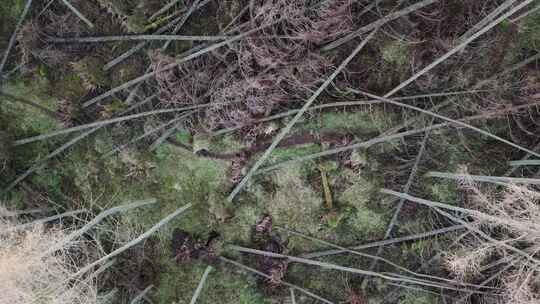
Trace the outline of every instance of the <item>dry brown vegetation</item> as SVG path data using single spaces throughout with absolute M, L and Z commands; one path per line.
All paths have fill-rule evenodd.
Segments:
M 63 244 L 59 250 L 50 253 L 50 249 L 63 242 L 67 233 L 60 227 L 46 228 L 42 225 L 35 225 L 24 230 L 17 229 L 17 223 L 11 218 L 0 217 L 0 272 L 1 276 L 0 292 L 5 303 L 25 304 L 34 303 L 67 304 L 71 303 L 82 304 L 97 304 L 98 295 L 97 284 L 94 279 L 78 280 L 69 280 L 81 268 L 84 263 L 95 256 L 86 244 L 80 241 L 72 241 Z
M 481 212 L 470 214 L 472 220 L 468 224 L 485 233 L 478 234 L 463 238 L 460 250 L 454 253 L 449 253 L 445 259 L 446 266 L 451 273 L 461 280 L 474 281 L 486 281 L 482 284 L 492 284 L 492 281 L 498 281 L 503 289 L 505 303 L 531 304 L 539 302 L 540 263 L 536 256 L 540 249 L 539 242 L 540 191 L 524 186 L 511 185 L 505 187 L 504 191 L 497 191 L 490 187 L 476 185 L 469 181 L 464 181 L 470 194 L 470 208 Z M 490 276 L 497 272 L 495 278 Z M 479 187 L 485 188 L 480 191 Z

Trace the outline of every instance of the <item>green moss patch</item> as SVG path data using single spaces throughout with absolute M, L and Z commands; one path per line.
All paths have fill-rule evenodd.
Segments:
M 381 132 L 387 128 L 391 123 L 392 115 L 389 113 L 385 113 L 378 109 L 375 108 L 371 110 L 360 110 L 336 112 L 325 112 L 320 114 L 320 118 L 312 120 L 304 124 L 303 128 L 316 131 L 330 130 L 338 132 L 350 133 L 362 138 L 368 135 Z
M 10 99 L 6 97 L 0 96 L 0 104 L 1 110 L 5 115 L 10 117 L 10 122 L 13 128 L 27 134 L 38 133 L 44 133 L 59 128 L 60 124 L 58 120 L 45 113 L 41 110 L 29 105 Z M 58 102 L 57 100 L 47 95 L 48 85 L 48 81 L 43 78 L 35 77 L 37 78 L 27 81 L 20 80 L 6 84 L 0 89 L 8 94 L 29 100 L 53 112 L 57 110 Z
M 254 279 L 251 275 L 239 274 L 233 269 L 226 269 L 222 267 L 217 267 L 209 275 L 204 287 L 204 289 L 197 303 L 247 304 L 263 304 L 270 303 L 257 289 L 254 283 Z M 182 265 L 178 265 L 164 256 L 161 262 L 161 272 L 157 289 L 154 294 L 158 303 L 189 303 L 207 265 L 196 262 Z
M 7 45 L 7 43 L 14 30 L 15 30 L 16 24 L 22 12 L 26 2 L 25 0 L 7 0 L 2 2 L 0 9 L 0 49 L 4 49 Z
M 540 11 L 537 11 L 524 18 L 521 22 L 519 26 L 519 31 L 520 43 L 525 49 L 540 51 Z
M 439 303 L 438 298 L 440 298 L 436 295 L 431 294 L 426 292 L 414 291 L 407 291 L 399 301 L 398 304 L 435 304 Z

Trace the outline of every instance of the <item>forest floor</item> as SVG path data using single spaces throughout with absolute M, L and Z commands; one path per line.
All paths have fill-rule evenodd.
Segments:
M 58 213 L 85 208 L 95 214 L 126 202 L 150 198 L 158 199 L 155 205 L 134 209 L 106 220 L 87 236 L 104 255 L 129 242 L 184 204 L 193 207 L 143 242 L 122 253 L 99 281 L 99 289 L 114 303 L 129 303 L 147 287 L 153 286 L 141 301 L 152 303 L 189 303 L 208 265 L 213 266 L 197 303 L 317 303 L 320 299 L 294 288 L 300 287 L 332 303 L 454 303 L 460 296 L 476 302 L 489 290 L 476 286 L 497 270 L 488 268 L 483 274 L 459 283 L 446 258 L 464 249 L 460 241 L 471 232 L 426 205 L 380 192 L 382 188 L 458 207 L 470 207 L 470 192 L 463 184 L 463 175 L 536 178 L 538 166 L 514 166 L 508 162 L 530 158 L 539 149 L 540 59 L 540 10 L 527 13 L 540 4 L 536 0 L 497 22 L 497 18 L 525 1 L 483 0 L 366 1 L 226 0 L 70 0 L 73 10 L 63 1 L 34 1 L 21 22 L 26 0 L 3 0 L 0 6 L 0 55 L 10 50 L 6 63 L 0 66 L 0 187 L 4 206 L 10 210 L 51 209 Z M 402 268 L 446 280 L 408 281 Z M 309 259 L 303 262 L 253 254 L 252 249 Z M 366 246 L 358 253 L 343 248 L 389 239 L 385 246 Z M 85 218 L 63 219 L 62 224 L 78 226 Z M 488 15 L 510 1 L 511 5 L 491 20 Z M 17 27 L 15 45 L 10 47 L 8 42 Z M 487 286 L 500 287 L 502 283 L 495 280 Z M 256 269 L 266 276 L 258 275 L 244 267 Z

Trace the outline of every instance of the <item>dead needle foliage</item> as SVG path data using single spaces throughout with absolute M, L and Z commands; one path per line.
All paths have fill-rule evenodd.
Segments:
M 0 218 L 0 275 L 1 279 L 0 290 L 3 303 L 26 304 L 30 303 L 63 304 L 86 304 L 97 303 L 98 296 L 96 282 L 83 280 L 73 281 L 65 280 L 77 271 L 79 264 L 87 258 L 89 254 L 84 243 L 74 241 L 66 243 L 59 251 L 43 256 L 43 252 L 61 242 L 66 234 L 62 228 L 47 229 L 42 225 L 37 225 L 23 231 L 14 231 L 6 228 L 14 227 L 15 222 Z M 77 255 L 76 263 L 73 254 Z
M 502 269 L 498 279 L 505 291 L 503 295 L 504 303 L 532 304 L 540 302 L 540 266 L 531 262 L 524 257 L 510 250 L 501 244 L 506 244 L 520 249 L 533 257 L 537 256 L 540 249 L 540 231 L 537 224 L 540 219 L 540 192 L 534 188 L 521 185 L 509 185 L 502 191 L 491 188 L 483 188 L 466 179 L 462 184 L 470 194 L 472 208 L 482 212 L 470 215 L 475 226 L 480 228 L 494 238 L 498 242 L 485 241 L 480 238 L 466 238 L 461 242 L 462 249 L 456 253 L 448 254 L 445 260 L 445 266 L 455 277 L 463 280 L 472 281 L 484 277 L 490 269 L 489 265 L 498 264 L 496 269 Z

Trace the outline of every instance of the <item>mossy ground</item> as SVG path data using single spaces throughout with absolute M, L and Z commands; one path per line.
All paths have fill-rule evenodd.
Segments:
M 18 16 L 22 13 L 24 7 L 26 2 L 25 0 L 6 0 L 0 8 L 0 14 L 2 17 L 0 21 L 0 37 L 4 38 L 6 37 L 10 37 L 13 31 L 14 24 L 16 24 Z M 3 39 L 0 43 L 0 49 L 4 49 L 7 45 L 8 39 Z
M 253 279 L 248 275 L 239 273 L 233 270 L 218 267 L 213 270 L 206 283 L 204 288 L 209 292 L 204 292 L 199 299 L 201 303 L 229 303 L 252 304 L 266 304 L 270 302 L 258 289 Z M 157 292 L 157 301 L 160 303 L 186 303 L 190 301 L 192 294 L 184 291 L 195 290 L 203 273 L 207 266 L 203 264 L 197 263 L 186 265 L 178 265 L 168 260 L 162 263 L 163 271 L 160 276 L 160 286 Z
M 351 163 L 346 165 L 340 156 L 295 163 L 254 177 L 234 203 L 227 202 L 226 197 L 233 186 L 229 178 L 232 159 L 217 159 L 196 155 L 198 145 L 218 154 L 230 154 L 251 148 L 238 134 L 206 139 L 183 129 L 175 134 L 176 141 L 194 148 L 187 150 L 166 142 L 153 152 L 147 151 L 148 142 L 141 142 L 113 155 L 105 155 L 112 149 L 144 131 L 144 124 L 137 121 L 104 128 L 52 160 L 25 180 L 25 184 L 4 196 L 10 207 L 21 209 L 51 204 L 60 211 L 86 207 L 96 212 L 130 201 L 152 197 L 158 200 L 157 204 L 124 214 L 102 224 L 95 235 L 107 250 L 117 247 L 143 232 L 176 209 L 188 203 L 194 205 L 187 213 L 174 220 L 140 248 L 119 258 L 127 264 L 134 257 L 144 256 L 151 242 L 155 248 L 147 258 L 157 274 L 140 279 L 143 285 L 156 285 L 150 296 L 158 303 L 187 303 L 207 265 L 199 260 L 180 265 L 172 261 L 169 245 L 174 228 L 186 230 L 199 240 L 205 240 L 212 230 L 220 233 L 221 243 L 256 247 L 252 237 L 254 225 L 266 214 L 271 215 L 275 225 L 343 246 L 383 239 L 396 204 L 378 193 L 381 187 L 401 189 L 408 177 L 419 142 L 418 138 L 408 138 L 356 151 L 344 156 Z M 84 121 L 115 116 L 127 107 L 119 100 L 115 100 L 96 113 L 81 112 L 81 101 L 111 86 L 117 86 L 141 74 L 148 61 L 141 53 L 104 74 L 102 68 L 107 62 L 129 48 L 130 44 L 123 44 L 89 47 L 86 52 L 70 54 L 69 64 L 59 68 L 40 62 L 30 76 L 12 78 L 1 86 L 2 91 L 34 101 L 56 113 L 66 100 L 74 109 L 74 118 Z M 518 154 L 491 139 L 466 130 L 446 129 L 430 132 L 427 149 L 412 190 L 416 195 L 451 204 L 460 204 L 460 193 L 456 182 L 424 177 L 429 170 L 455 172 L 465 165 L 473 174 L 500 175 L 507 169 L 506 163 Z M 312 112 L 291 134 L 314 134 L 315 140 L 303 144 L 277 148 L 268 160 L 269 165 L 315 153 L 336 145 L 316 139 L 327 131 L 350 135 L 350 143 L 367 140 L 415 114 L 384 105 Z M 38 109 L 0 97 L 0 183 L 5 186 L 56 147 L 64 137 L 21 147 L 10 147 L 12 140 L 44 133 L 61 127 L 62 122 Z M 350 64 L 366 66 L 362 72 L 371 76 L 356 80 L 372 92 L 386 92 L 408 77 L 420 46 L 380 34 L 381 38 Z M 280 290 L 276 296 L 267 294 L 253 275 L 225 265 L 216 265 L 198 303 L 273 303 L 280 300 L 288 301 L 287 290 Z M 117 34 L 119 25 L 131 32 L 144 32 L 166 22 L 159 19 L 149 24 L 147 17 L 169 1 L 115 1 L 101 0 L 95 3 L 76 1 L 105 34 Z M 284 279 L 336 301 L 346 301 L 351 288 L 359 290 L 362 284 L 357 276 L 292 263 Z M 440 271 L 437 265 L 427 265 L 426 261 L 451 240 L 452 236 L 386 247 L 383 255 L 409 268 L 424 267 L 429 270 Z M 194 35 L 216 33 L 244 7 L 242 1 L 224 1 L 200 12 L 185 25 L 186 33 Z M 501 64 L 508 65 L 539 49 L 538 23 L 539 12 L 526 17 L 518 39 L 512 42 L 502 57 Z M 440 218 L 423 208 L 413 208 L 399 218 L 393 236 L 407 235 L 428 231 L 436 227 Z M 24 0 L 7 0 L 0 7 L 0 50 L 4 47 L 24 4 Z M 318 243 L 279 231 L 289 254 L 295 255 L 326 248 Z M 397 296 L 399 304 L 419 303 L 424 304 L 438 303 L 438 296 L 402 289 Z M 371 303 L 380 303 L 391 287 L 385 282 L 373 279 L 363 292 Z M 468 87 L 479 72 L 465 69 L 445 80 L 455 89 Z M 323 259 L 329 262 L 363 269 L 369 267 L 369 260 L 349 255 L 343 255 Z M 505 138 L 510 137 L 505 118 L 476 123 L 481 127 Z M 452 117 L 457 113 L 478 114 L 467 107 L 474 101 L 465 99 L 443 112 Z M 219 252 L 256 267 L 255 259 L 229 251 L 225 247 Z M 328 209 L 320 168 L 324 168 L 334 205 Z M 192 47 L 192 43 L 176 42 L 168 51 L 175 55 Z M 113 8 L 114 18 L 99 18 L 108 4 Z M 437 83 L 445 72 L 418 83 L 419 88 L 429 81 Z M 297 293 L 297 303 L 312 303 L 311 299 Z M 421 107 L 439 99 L 411 101 Z M 500 28 L 494 38 L 502 39 L 509 29 Z M 144 271 L 129 270 L 128 274 L 139 277 Z M 411 127 L 422 127 L 427 120 L 422 119 Z M 512 81 L 521 79 L 523 75 L 511 75 Z M 497 104 L 511 104 L 500 97 Z M 285 120 L 273 124 L 282 127 Z M 259 152 L 252 156 L 251 162 L 259 156 Z M 379 270 L 390 270 L 385 266 L 379 266 Z M 127 298 L 117 302 L 128 303 Z
M 48 165 L 31 176 L 27 182 L 55 202 L 63 202 L 56 208 L 91 208 L 97 211 L 137 199 L 156 197 L 158 204 L 121 215 L 114 220 L 105 222 L 98 231 L 97 236 L 113 243 L 103 243 L 108 248 L 122 244 L 148 229 L 162 218 L 186 203 L 193 203 L 193 208 L 160 231 L 156 237 L 159 249 L 154 257 L 160 272 L 153 283 L 158 287 L 153 294 L 159 303 L 181 303 L 188 301 L 206 265 L 199 262 L 179 266 L 170 259 L 169 243 L 173 228 L 183 229 L 204 240 L 211 231 L 218 231 L 225 243 L 252 246 L 253 227 L 264 214 L 270 214 L 277 225 L 338 244 L 355 244 L 363 241 L 380 239 L 384 234 L 389 217 L 388 206 L 373 205 L 379 185 L 369 178 L 369 169 L 359 172 L 338 168 L 330 163 L 325 165 L 335 201 L 335 210 L 327 210 L 317 177 L 320 172 L 313 163 L 300 164 L 277 170 L 257 179 L 237 203 L 230 204 L 225 201 L 226 192 L 231 186 L 226 176 L 230 162 L 198 157 L 190 152 L 165 143 L 154 154 L 131 149 L 112 156 L 103 156 L 114 147 L 110 130 L 103 130 L 72 149 L 61 158 L 50 161 Z M 202 296 L 201 303 L 213 303 L 218 299 L 223 303 L 268 303 L 268 296 L 254 283 L 256 278 L 221 265 L 213 272 L 206 288 L 211 291 Z M 347 281 L 340 273 L 332 272 L 340 284 L 327 286 L 328 276 L 321 277 L 317 270 L 294 265 L 287 275 L 287 279 L 319 292 L 328 297 L 346 298 L 343 289 Z M 288 237 L 285 233 L 281 236 L 287 240 L 287 249 L 294 254 L 325 248 L 319 244 L 296 237 Z M 320 150 L 319 145 L 278 149 L 272 159 L 277 162 Z M 360 260 L 353 258 L 337 258 L 332 262 L 359 266 Z M 330 223 L 327 216 L 332 211 L 339 216 L 339 221 Z M 33 112 L 19 111 L 23 118 L 28 118 Z M 311 279 L 303 281 L 306 276 Z

